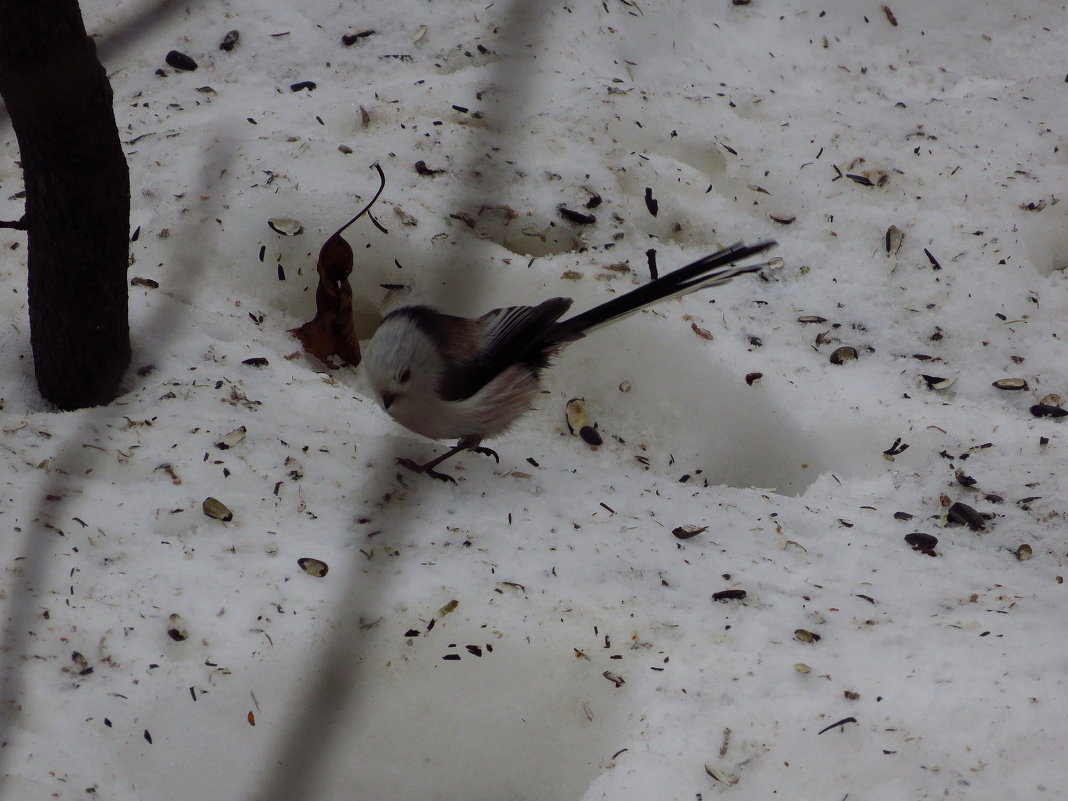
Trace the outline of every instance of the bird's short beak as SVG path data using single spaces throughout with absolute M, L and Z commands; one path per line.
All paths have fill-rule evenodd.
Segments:
M 393 403 L 397 396 L 393 393 L 382 393 L 380 397 L 381 397 L 381 404 L 384 410 L 388 410 Z

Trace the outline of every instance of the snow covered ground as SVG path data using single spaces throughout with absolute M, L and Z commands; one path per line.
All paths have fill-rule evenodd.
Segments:
M 131 2 L 83 2 L 110 76 L 133 182 L 131 308 L 135 355 L 123 396 L 110 407 L 59 415 L 36 396 L 27 335 L 23 236 L 0 231 L 3 498 L 0 795 L 5 799 L 586 799 L 1051 799 L 1064 797 L 1068 648 L 1065 436 L 1059 419 L 1032 417 L 1030 406 L 1068 392 L 1063 328 L 1068 306 L 1068 204 L 1058 204 L 1068 173 L 1068 10 L 1048 0 L 933 2 L 618 0 L 565 4 L 331 0 L 177 3 L 148 11 Z M 458 314 L 570 294 L 580 310 L 647 280 L 650 248 L 662 273 L 735 240 L 778 239 L 776 269 L 646 312 L 569 349 L 550 373 L 539 408 L 495 444 L 502 463 L 469 453 L 448 464 L 455 486 L 400 471 L 395 457 L 429 458 L 442 447 L 400 429 L 361 392 L 358 371 L 324 369 L 286 331 L 313 317 L 317 249 L 377 189 L 376 161 L 388 180 L 374 213 L 388 234 L 361 220 L 348 233 L 364 333 L 392 283 Z M 9 128 L 0 165 L 0 218 L 19 217 L 17 151 Z M 564 404 L 583 396 L 606 444 L 596 452 L 566 431 Z M 981 531 L 942 523 L 941 494 L 992 516 Z M 300 220 L 304 234 L 285 238 L 266 226 L 276 216 Z M 200 68 L 182 73 L 163 63 L 172 48 L 194 57 Z M 904 541 L 917 531 L 939 538 L 934 559 Z M 229 523 L 201 511 L 210 495 L 233 510 Z M 559 216 L 561 205 L 596 216 L 582 227 Z M 330 567 L 320 579 L 297 564 L 308 556 Z M 1023 392 L 992 387 L 1007 377 L 1027 380 Z M 248 433 L 225 450 L 216 444 L 241 425 Z M 856 348 L 858 360 L 830 363 L 841 346 Z M 217 46 L 235 28 L 241 39 L 229 53 Z M 708 527 L 687 540 L 672 534 L 680 526 Z

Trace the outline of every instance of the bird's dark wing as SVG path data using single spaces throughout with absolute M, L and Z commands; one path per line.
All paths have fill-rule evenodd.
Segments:
M 443 395 L 450 395 L 455 399 L 469 397 L 511 365 L 521 364 L 535 372 L 546 366 L 549 354 L 544 351 L 546 334 L 554 329 L 556 322 L 571 306 L 572 300 L 568 298 L 552 298 L 534 306 L 519 306 L 494 309 L 476 320 L 482 331 L 481 343 L 476 353 L 462 364 L 456 364 L 446 377 L 446 385 L 442 387 Z

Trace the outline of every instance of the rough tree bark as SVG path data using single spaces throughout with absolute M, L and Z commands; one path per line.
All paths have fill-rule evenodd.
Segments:
M 103 404 L 113 401 L 130 358 L 127 291 L 129 211 L 130 200 L 128 167 L 118 139 L 110 83 L 85 30 L 77 0 L 0 0 L 0 91 L 18 141 L 26 192 L 24 225 L 28 235 L 28 298 L 31 342 L 38 386 L 43 396 L 65 410 Z

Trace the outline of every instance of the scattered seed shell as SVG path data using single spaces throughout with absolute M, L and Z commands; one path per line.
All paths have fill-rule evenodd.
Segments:
M 797 318 L 797 322 L 804 324 L 809 324 L 813 323 L 820 324 L 827 322 L 827 318 L 816 315 L 804 315 Z
M 1058 394 L 1054 393 L 1050 393 L 1040 399 L 1038 403 L 1051 406 L 1061 406 L 1063 402 L 1062 397 Z
M 672 532 L 675 537 L 681 540 L 689 539 L 707 530 L 708 526 L 683 525 L 674 528 Z
M 695 334 L 706 340 L 712 341 L 714 337 L 712 333 L 706 329 L 698 326 L 695 322 L 691 322 L 691 328 Z
M 914 532 L 909 534 L 905 535 L 904 540 L 916 551 L 931 556 L 936 556 L 935 548 L 939 540 L 935 536 L 920 532 Z
M 569 432 L 574 436 L 579 435 L 580 430 L 589 425 L 588 414 L 584 398 L 573 398 L 567 402 L 565 409 L 566 420 Z
M 170 638 L 178 643 L 188 639 L 188 632 L 185 623 L 177 613 L 173 613 L 169 616 L 167 633 Z
M 558 209 L 560 215 L 566 220 L 576 225 L 588 225 L 596 223 L 596 216 L 582 213 L 571 209 L 561 205 Z
M 929 389 L 938 391 L 947 389 L 955 383 L 956 377 L 945 378 L 945 377 L 923 374 L 921 374 Z
M 1031 406 L 1030 409 L 1031 414 L 1036 417 L 1043 417 L 1058 418 L 1068 415 L 1068 410 L 1057 406 L 1039 403 Z
M 802 674 L 807 674 L 811 672 L 811 667 L 804 663 L 795 663 L 794 670 Z
M 606 670 L 602 673 L 603 677 L 612 682 L 617 688 L 623 685 L 625 681 L 623 677 Z
M 885 236 L 885 241 L 886 251 L 888 255 L 896 255 L 901 248 L 905 235 L 903 231 L 892 224 L 887 230 Z
M 851 346 L 841 346 L 831 353 L 830 358 L 831 363 L 837 365 L 841 365 L 854 360 L 858 359 L 858 353 L 856 349 Z
M 78 674 L 83 676 L 93 674 L 93 669 L 84 655 L 77 651 L 73 651 L 71 655 L 71 661 L 74 662 Z
M 739 783 L 739 777 L 729 774 L 710 764 L 707 763 L 703 766 L 707 774 L 718 781 L 732 785 Z
M 240 35 L 239 30 L 230 30 L 224 37 L 218 48 L 224 51 L 231 51 L 239 41 Z
M 328 571 L 328 565 L 324 562 L 318 559 L 310 557 L 303 557 L 296 560 L 302 570 L 312 576 L 318 578 L 324 577 Z
M 985 528 L 985 522 L 981 514 L 972 507 L 961 502 L 954 502 L 949 507 L 947 511 L 947 520 L 954 523 L 966 525 L 973 531 L 981 530 Z
M 1028 544 L 1025 543 L 1020 545 L 1014 553 L 1018 561 L 1024 561 L 1033 557 L 1033 548 Z
M 342 35 L 342 41 L 345 46 L 351 46 L 359 40 L 375 34 L 375 30 L 371 29 L 367 29 L 349 34 Z
M 658 213 L 658 201 L 653 196 L 651 187 L 646 187 L 644 197 L 647 209 L 652 216 L 656 217 Z
M 233 447 L 241 442 L 245 437 L 247 433 L 247 428 L 243 425 L 227 434 L 214 444 L 219 450 L 225 450 Z
M 452 599 L 441 607 L 439 608 L 437 613 L 439 617 L 444 617 L 457 609 L 460 602 L 456 599 Z
M 441 174 L 445 172 L 445 168 L 430 168 L 423 159 L 413 163 L 413 167 L 419 175 L 431 177 Z
M 729 589 L 713 593 L 712 599 L 716 601 L 731 600 L 742 600 L 747 597 L 747 593 L 745 590 L 737 589 Z
M 587 425 L 580 428 L 578 434 L 583 441 L 592 448 L 600 447 L 603 443 L 603 439 L 597 430 L 592 426 Z
M 303 226 L 299 221 L 289 218 L 273 218 L 268 220 L 268 226 L 277 233 L 286 236 L 296 236 L 302 234 L 304 229 Z
M 217 499 L 209 496 L 203 501 L 202 506 L 203 511 L 207 516 L 227 522 L 233 520 L 233 513 L 227 506 Z
M 815 633 L 801 628 L 795 630 L 794 635 L 797 640 L 806 643 L 813 643 L 817 642 L 821 639 L 821 635 Z
M 196 61 L 191 57 L 179 51 L 171 50 L 165 55 L 165 61 L 169 66 L 182 71 L 192 71 L 196 70 L 198 66 Z
M 288 456 L 284 463 L 284 467 L 287 477 L 293 480 L 298 480 L 304 477 L 303 465 L 298 460 L 291 456 Z
M 992 386 L 1000 390 L 1015 391 L 1028 390 L 1028 384 L 1026 380 L 1021 378 L 1005 378 L 992 382 Z

